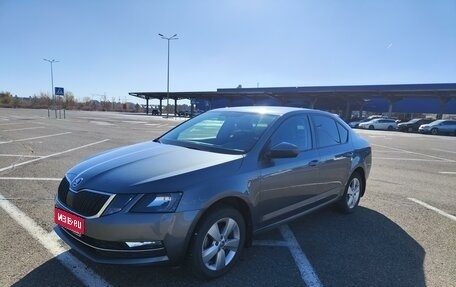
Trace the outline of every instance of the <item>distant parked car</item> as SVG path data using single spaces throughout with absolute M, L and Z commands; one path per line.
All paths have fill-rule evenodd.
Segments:
M 437 120 L 427 124 L 421 125 L 419 128 L 419 132 L 422 133 L 429 133 L 434 135 L 441 134 L 456 134 L 456 120 Z
M 354 119 L 352 120 L 348 123 L 350 127 L 354 128 L 358 128 L 360 123 L 362 123 L 370 121 L 374 119 L 382 118 L 386 118 L 384 116 L 380 115 L 373 115 L 366 118 L 360 118 Z
M 412 120 L 403 123 L 399 123 L 397 127 L 398 130 L 404 132 L 417 132 L 420 126 L 424 124 L 428 124 L 434 121 L 435 121 L 435 119 L 429 118 L 417 118 L 413 119 L 410 119 Z
M 188 117 L 190 116 L 190 112 L 188 111 L 179 111 L 178 114 L 179 117 Z
M 358 119 L 353 119 L 348 123 L 351 128 L 358 128 L 359 124 L 363 122 L 369 121 L 371 119 L 363 118 L 356 118 Z
M 157 109 L 153 109 L 152 111 L 152 115 L 160 115 L 160 111 Z
M 359 124 L 359 128 L 368 129 L 375 130 L 373 129 L 386 130 L 393 130 L 397 129 L 397 124 L 395 119 L 391 119 L 379 118 L 378 119 L 374 119 L 370 121 L 364 122 Z

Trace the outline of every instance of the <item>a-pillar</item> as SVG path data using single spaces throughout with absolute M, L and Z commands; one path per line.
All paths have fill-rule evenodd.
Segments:
M 174 101 L 174 113 L 176 117 L 178 113 L 177 112 L 177 98 L 175 98 Z

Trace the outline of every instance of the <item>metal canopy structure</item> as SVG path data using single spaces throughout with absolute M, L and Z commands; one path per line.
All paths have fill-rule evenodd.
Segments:
M 437 99 L 441 104 L 441 108 L 440 115 L 443 111 L 446 103 L 454 99 L 456 100 L 456 83 L 436 83 L 432 84 L 411 84 L 389 85 L 363 85 L 341 86 L 324 86 L 290 87 L 248 88 L 220 89 L 216 91 L 198 92 L 170 92 L 169 97 L 175 100 L 175 111 L 177 114 L 177 100 L 183 99 L 208 101 L 211 109 L 213 106 L 213 102 L 219 100 L 223 100 L 232 106 L 235 100 L 246 100 L 250 101 L 252 105 L 262 104 L 266 101 L 271 100 L 281 105 L 298 105 L 311 108 L 342 110 L 344 114 L 347 118 L 354 108 L 362 110 L 365 103 L 373 99 L 381 98 L 388 101 L 388 108 L 387 112 L 391 113 L 393 108 L 393 103 L 408 98 L 430 98 Z M 147 100 L 147 107 L 149 99 L 156 99 L 160 100 L 160 110 L 162 106 L 162 100 L 167 97 L 167 92 L 131 92 L 130 95 Z

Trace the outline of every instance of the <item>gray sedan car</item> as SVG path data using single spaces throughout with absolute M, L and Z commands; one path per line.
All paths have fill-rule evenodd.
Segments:
M 364 192 L 371 165 L 371 149 L 368 143 L 339 118 L 327 112 L 289 107 L 239 107 L 212 110 L 187 121 L 154 140 L 108 151 L 86 159 L 68 171 L 59 186 L 54 210 L 57 234 L 76 251 L 96 262 L 114 264 L 177 264 L 184 262 L 197 277 L 212 278 L 222 275 L 233 267 L 245 246 L 249 246 L 255 233 L 268 229 L 327 205 L 335 203 L 344 213 L 354 212 Z

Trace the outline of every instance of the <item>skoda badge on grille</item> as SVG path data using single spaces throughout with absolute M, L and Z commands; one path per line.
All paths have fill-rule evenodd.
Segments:
M 73 181 L 71 184 L 71 187 L 74 188 L 75 188 L 82 183 L 83 179 L 82 177 L 78 178 L 77 178 L 74 180 Z

